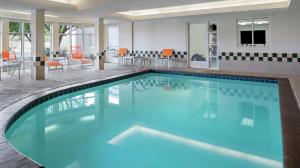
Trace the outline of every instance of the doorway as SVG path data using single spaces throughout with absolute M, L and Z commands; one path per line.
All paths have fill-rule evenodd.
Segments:
M 217 26 L 216 21 L 209 21 L 211 22 L 203 23 L 193 23 L 189 24 L 189 36 L 188 34 L 189 39 L 188 43 L 189 45 L 188 50 L 189 48 L 189 67 L 194 68 L 214 69 L 218 69 L 218 55 L 217 48 L 218 50 L 217 43 Z

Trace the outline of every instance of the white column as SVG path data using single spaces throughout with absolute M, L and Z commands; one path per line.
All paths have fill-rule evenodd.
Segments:
M 95 26 L 96 30 L 96 44 L 97 46 L 95 48 L 96 52 L 99 53 L 100 57 L 98 57 L 96 63 L 97 61 L 97 69 L 101 70 L 104 69 L 105 55 L 104 56 L 105 46 L 105 42 L 104 23 L 104 19 L 102 18 L 97 18 L 95 23 L 97 24 Z
M 2 20 L 2 50 L 4 51 L 8 51 L 9 49 L 9 23 L 8 19 L 4 18 Z
M 44 27 L 45 13 L 44 9 L 36 9 L 38 10 L 33 10 L 31 13 L 31 24 L 32 36 L 31 47 L 32 51 L 32 55 L 34 58 L 34 63 L 35 61 L 34 67 L 32 71 L 32 78 L 35 80 L 44 80 L 45 78 L 45 68 L 44 43 Z
M 52 40 L 53 48 L 53 52 L 59 51 L 60 48 L 59 43 L 59 32 L 60 24 L 58 23 L 53 23 L 53 31 Z
M 134 23 L 132 20 L 131 25 L 131 48 L 132 52 L 134 52 L 134 48 L 135 50 L 134 45 Z

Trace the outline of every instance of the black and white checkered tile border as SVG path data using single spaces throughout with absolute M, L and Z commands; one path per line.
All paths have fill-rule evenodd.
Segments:
M 263 62 L 261 61 L 268 62 L 292 62 L 296 63 L 300 62 L 300 53 L 254 53 L 230 52 L 222 52 L 220 56 L 219 55 L 219 60 L 232 61 L 258 61 Z
M 250 98 L 262 100 L 269 101 L 278 101 L 278 95 L 277 97 L 274 93 L 270 92 L 255 91 L 251 90 L 236 88 L 232 88 L 224 87 L 220 86 L 219 88 L 219 92 L 223 95 L 232 97 L 243 98 Z
M 160 58 L 162 54 L 162 51 L 143 51 L 135 50 L 137 51 L 133 51 L 129 54 L 132 56 L 146 57 L 151 58 Z M 188 55 L 186 51 L 175 51 L 174 56 L 174 58 L 179 59 L 186 59 Z

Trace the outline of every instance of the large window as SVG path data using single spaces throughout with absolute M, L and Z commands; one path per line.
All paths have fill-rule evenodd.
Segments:
M 107 28 L 106 39 L 107 43 L 106 44 L 107 50 L 106 61 L 108 62 L 113 63 L 113 57 L 116 55 L 119 48 L 119 27 L 114 25 L 109 25 Z
M 23 23 L 23 27 L 24 35 L 23 33 L 24 45 L 24 53 L 23 51 L 24 58 L 27 58 L 32 57 L 31 52 L 31 27 L 30 23 Z
M 49 57 L 51 54 L 53 49 L 52 46 L 52 25 L 50 24 L 45 24 L 44 29 L 45 27 L 44 31 L 45 29 L 45 55 Z
M 80 46 L 82 49 L 83 39 L 83 29 L 80 27 L 76 27 L 75 27 L 73 32 L 72 30 L 72 46 Z
M 9 21 L 9 50 L 15 52 L 17 57 L 20 58 L 22 57 L 22 22 L 15 22 L 11 21 L 10 23 Z
M 2 51 L 2 22 L 0 18 L 0 55 Z
M 268 40 L 269 42 L 269 19 L 267 18 L 257 18 L 253 19 L 240 19 L 237 21 L 238 35 L 238 44 L 241 46 L 267 46 L 269 45 Z
M 93 27 L 84 27 L 83 30 L 83 43 L 82 41 L 83 48 L 83 52 L 84 52 L 86 56 L 90 56 L 90 55 L 94 54 L 95 50 L 94 48 L 95 40 L 95 28 Z
M 70 49 L 71 45 L 71 36 L 70 34 L 71 30 L 69 29 L 73 29 L 73 27 L 68 25 L 60 25 L 59 34 L 60 32 L 59 37 L 59 42 L 60 50 L 64 52 L 70 52 L 71 48 Z
M 15 52 L 18 59 L 19 58 L 24 59 L 32 57 L 31 56 L 31 28 L 30 23 L 21 22 L 15 21 L 10 21 L 9 24 L 9 50 Z
M 79 46 L 84 54 L 85 57 L 89 57 L 90 56 L 95 52 L 94 50 L 95 38 L 95 31 L 94 27 L 89 27 L 81 26 L 83 27 L 71 25 L 61 25 L 60 28 L 60 50 L 67 52 L 70 52 L 71 48 L 71 46 Z
M 108 50 L 112 50 L 120 48 L 119 47 L 119 27 L 117 26 L 110 26 L 108 27 L 107 36 L 107 46 Z

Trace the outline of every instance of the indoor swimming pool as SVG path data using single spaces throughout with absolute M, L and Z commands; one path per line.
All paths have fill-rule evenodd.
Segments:
M 278 84 L 270 82 L 245 80 L 236 80 L 154 73 L 148 73 L 142 75 L 63 95 L 45 102 L 31 109 L 14 122 L 6 132 L 6 136 L 12 146 L 25 155 L 48 168 L 92 168 L 96 167 L 109 168 L 123 167 L 128 168 L 197 168 L 201 167 L 212 168 L 230 167 L 243 168 L 283 168 L 283 154 Z

